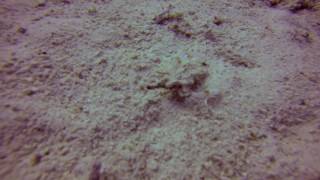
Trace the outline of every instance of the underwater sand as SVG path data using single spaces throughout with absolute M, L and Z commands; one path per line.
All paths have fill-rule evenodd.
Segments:
M 201 1 L 119 0 L 0 0 L 0 179 L 5 180 L 167 180 L 298 180 L 316 180 L 320 178 L 320 8 L 318 1 L 310 1 L 311 5 L 302 5 L 295 1 L 274 1 L 270 3 L 266 0 L 205 0 Z

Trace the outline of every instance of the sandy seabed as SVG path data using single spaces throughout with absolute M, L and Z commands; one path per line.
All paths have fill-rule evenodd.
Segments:
M 0 0 L 0 177 L 4 180 L 154 180 L 281 180 L 319 180 L 320 174 L 320 2 L 313 0 L 205 0 L 201 1 L 187 0 L 95 0 Z

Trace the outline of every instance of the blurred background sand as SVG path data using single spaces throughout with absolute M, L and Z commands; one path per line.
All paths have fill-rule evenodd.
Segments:
M 290 179 L 316 180 L 320 178 L 320 97 L 320 10 L 318 1 L 266 0 L 210 0 L 198 1 L 136 0 L 132 1 L 116 0 L 34 0 L 30 1 L 16 0 L 0 0 L 0 177 L 5 180 L 51 180 L 161 179 L 197 180 L 210 179 L 263 179 L 267 180 Z

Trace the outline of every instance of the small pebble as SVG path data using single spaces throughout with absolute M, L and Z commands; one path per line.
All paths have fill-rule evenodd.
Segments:
M 35 87 L 31 87 L 33 88 L 28 89 L 23 92 L 23 95 L 30 96 L 34 95 L 39 89 Z
M 35 165 L 39 164 L 42 158 L 43 157 L 39 154 L 34 154 L 31 158 L 30 162 L 31 166 L 35 166 Z
M 46 0 L 34 0 L 35 7 L 44 7 L 46 4 Z
M 25 34 L 27 31 L 28 30 L 22 27 L 19 27 L 17 30 L 18 33 Z

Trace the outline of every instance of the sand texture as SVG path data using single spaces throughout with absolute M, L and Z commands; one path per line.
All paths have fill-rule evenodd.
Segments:
M 313 0 L 148 0 L 0 0 L 0 179 L 5 180 L 301 180 L 318 180 L 320 176 L 320 1 Z

